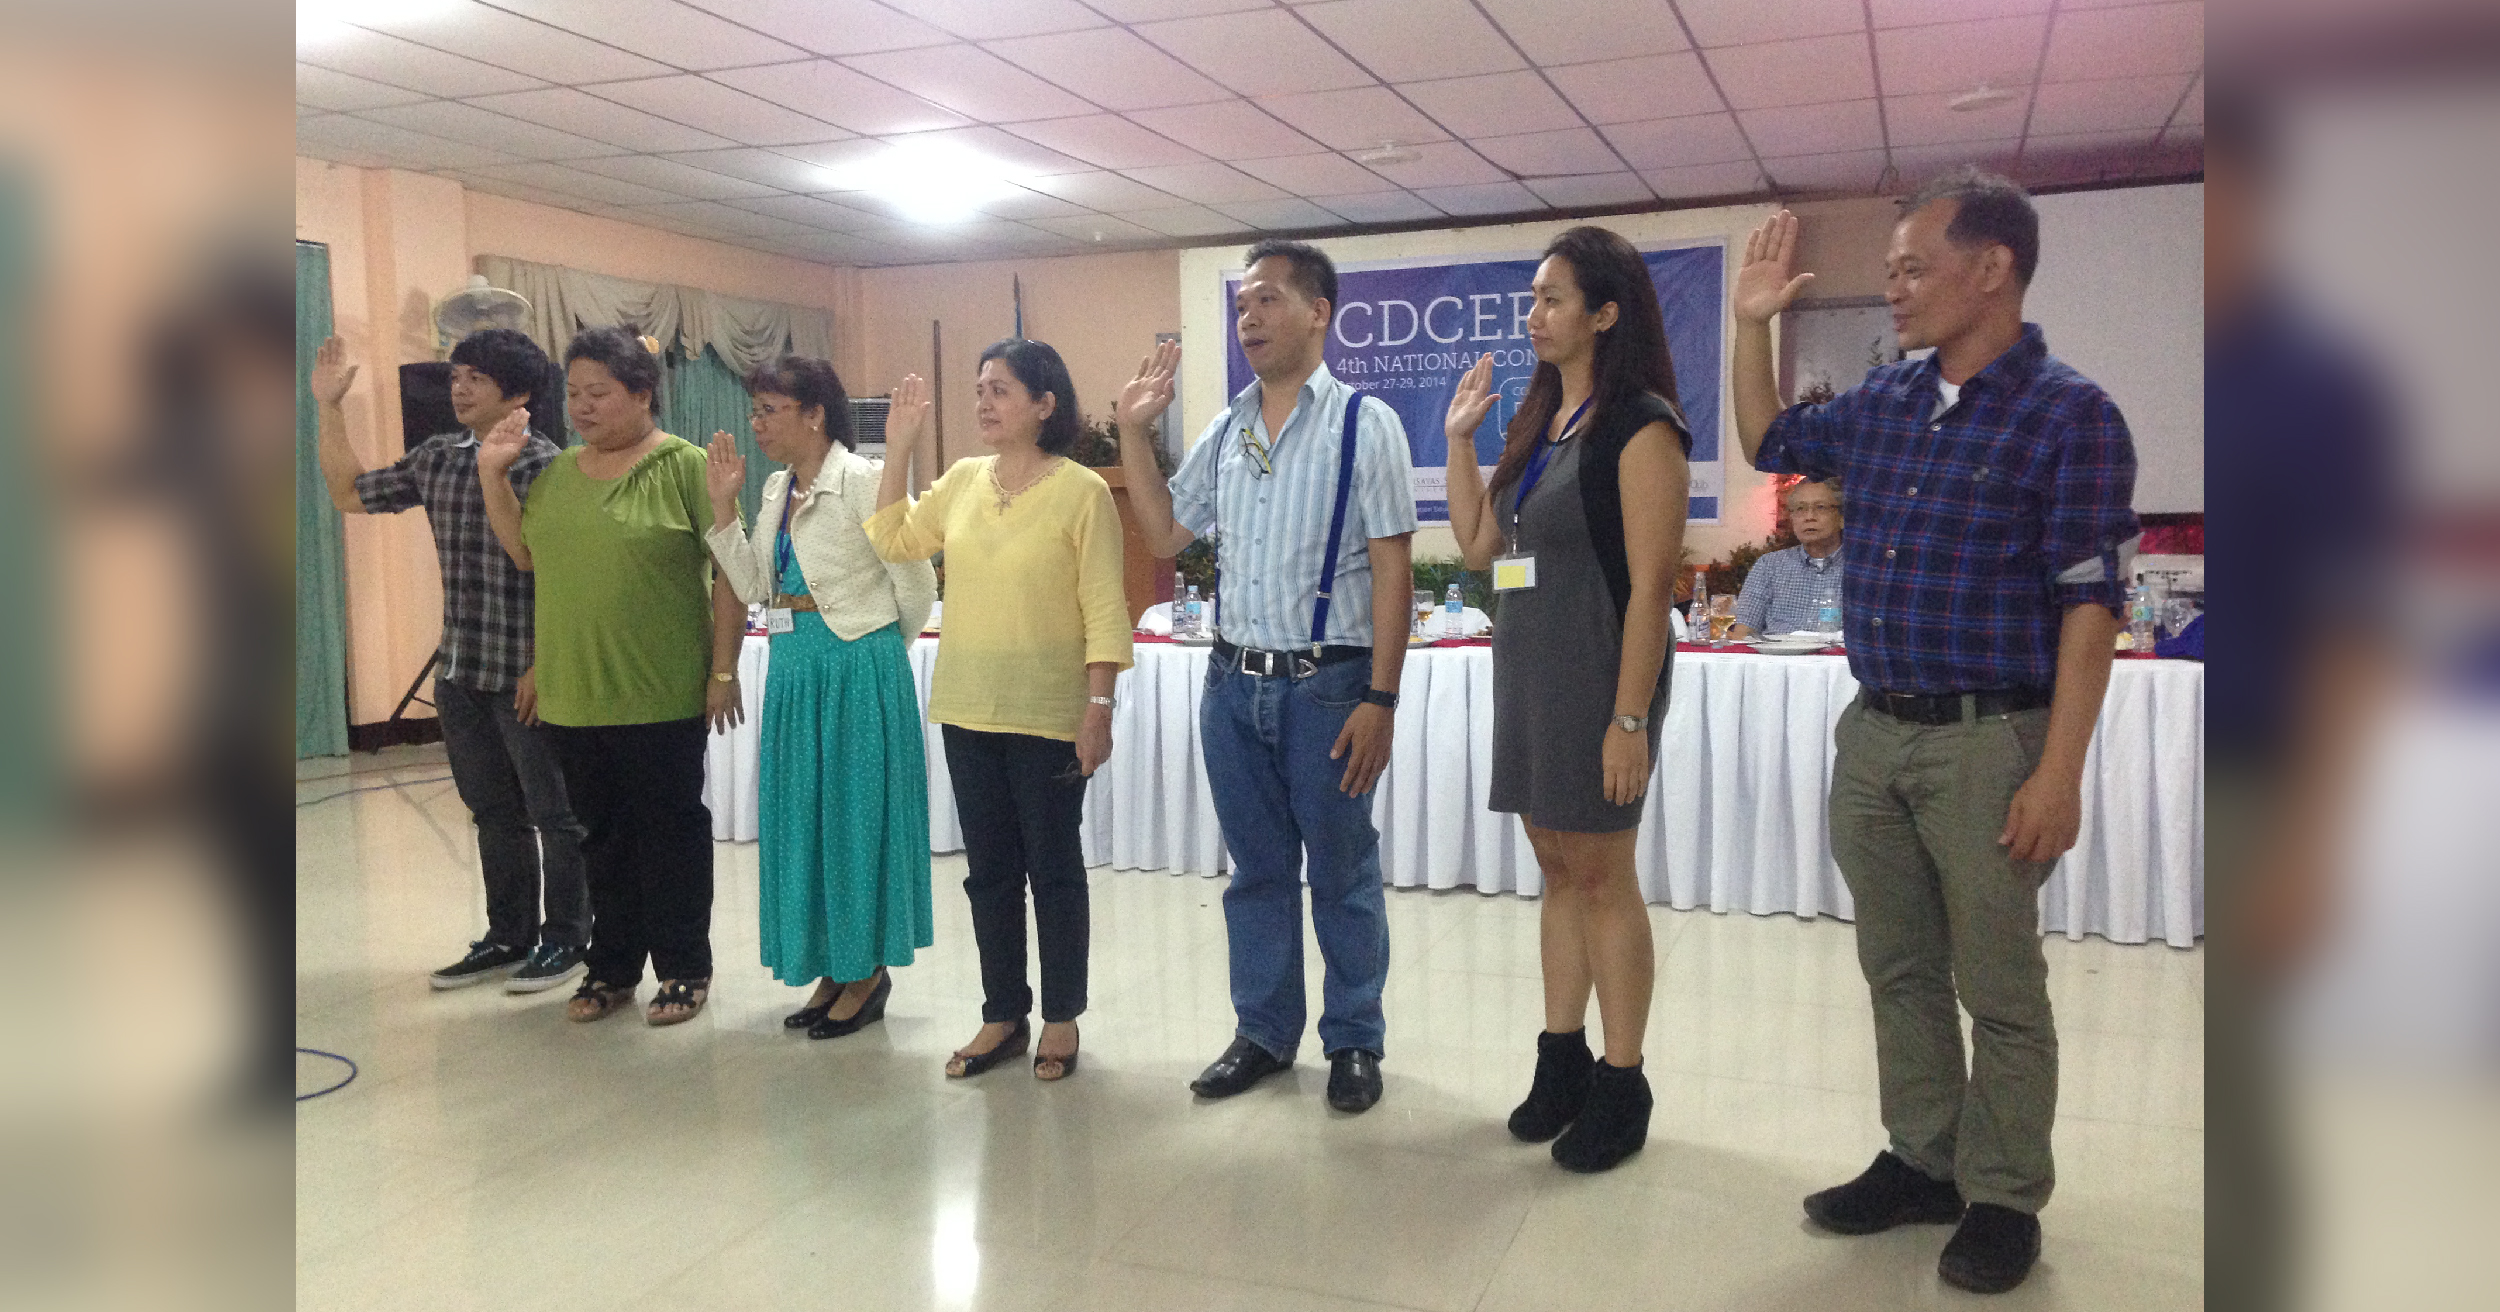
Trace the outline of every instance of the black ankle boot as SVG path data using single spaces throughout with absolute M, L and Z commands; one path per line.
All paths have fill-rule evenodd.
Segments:
M 1541 1032 L 1537 1039 L 1538 1057 L 1530 1093 L 1509 1117 L 1508 1129 L 1520 1141 L 1534 1143 L 1553 1139 L 1580 1115 L 1588 1097 L 1594 1060 L 1583 1028 L 1566 1033 Z
M 1580 1116 L 1554 1144 L 1551 1153 L 1557 1164 L 1575 1172 L 1590 1173 L 1610 1170 L 1643 1147 L 1654 1100 L 1641 1067 L 1619 1068 L 1600 1061 L 1593 1068 L 1586 1104 Z

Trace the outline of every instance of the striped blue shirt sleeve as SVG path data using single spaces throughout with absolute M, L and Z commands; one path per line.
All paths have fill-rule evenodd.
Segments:
M 1224 444 L 1223 437 L 1231 418 L 1230 407 L 1216 416 L 1183 458 L 1169 482 L 1175 522 L 1194 535 L 1204 537 L 1216 523 L 1218 476 Z
M 1388 538 L 1415 532 L 1418 526 L 1412 483 L 1410 450 L 1401 422 L 1387 402 L 1364 396 L 1357 423 L 1357 455 L 1353 501 L 1348 516 L 1364 539 Z

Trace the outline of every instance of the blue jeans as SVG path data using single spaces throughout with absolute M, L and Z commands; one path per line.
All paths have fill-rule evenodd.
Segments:
M 1201 738 L 1212 796 L 1233 868 L 1224 897 L 1237 1032 L 1278 1058 L 1292 1058 L 1306 1025 L 1300 885 L 1307 851 L 1312 920 L 1326 969 L 1319 1036 L 1326 1053 L 1357 1047 L 1383 1053 L 1385 1026 L 1380 1002 L 1390 960 L 1385 901 L 1370 794 L 1349 798 L 1339 788 L 1346 762 L 1329 758 L 1338 735 L 1369 684 L 1369 660 L 1341 660 L 1302 680 L 1247 674 L 1211 659 L 1201 710 Z

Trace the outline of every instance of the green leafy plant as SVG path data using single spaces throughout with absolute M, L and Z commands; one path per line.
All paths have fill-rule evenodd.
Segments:
M 1217 577 L 1217 534 L 1195 539 L 1174 558 L 1182 589 L 1192 585 L 1200 587 L 1202 598 L 1211 598 L 1214 593 Z
M 1093 468 L 1112 468 L 1120 466 L 1120 440 L 1116 424 L 1108 417 L 1089 421 L 1081 429 L 1077 443 L 1069 454 L 1078 464 Z M 1159 470 L 1168 478 L 1175 469 L 1173 459 L 1160 442 L 1152 442 L 1151 446 Z
M 1457 559 L 1414 560 L 1412 567 L 1414 590 L 1427 592 L 1438 606 L 1452 581 L 1460 585 L 1465 604 L 1490 614 L 1492 594 L 1490 571 L 1470 571 Z

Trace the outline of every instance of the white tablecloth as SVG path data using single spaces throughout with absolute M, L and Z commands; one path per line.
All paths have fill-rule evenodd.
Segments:
M 1857 690 L 1844 658 L 1680 652 L 1676 657 L 1671 703 L 1638 847 L 1638 877 L 1647 900 L 1688 908 L 1851 918 L 1852 902 L 1828 851 L 1824 802 L 1831 774 L 1833 724 Z M 2081 837 L 2040 892 L 2043 931 L 2189 947 L 2203 931 L 2203 666 L 2195 662 L 2118 661 L 2086 766 Z M 1423 649 L 1409 654 L 1392 760 L 1374 795 L 1384 871 L 1391 884 L 1538 895 L 1542 879 L 1516 818 L 1484 810 L 1491 755 L 1491 661 L 1488 647 Z M 1120 676 L 1112 757 L 1087 795 L 1082 834 L 1088 864 L 1219 873 L 1226 862 L 1196 739 L 1206 660 L 1204 648 L 1139 643 L 1136 667 Z M 712 741 L 706 793 L 717 839 L 753 841 L 757 827 L 757 722 L 769 653 L 766 640 L 749 638 L 741 660 L 747 724 Z M 962 842 L 937 726 L 926 725 L 933 851 L 959 851 Z M 937 641 L 923 638 L 911 650 L 914 676 L 925 706 Z

